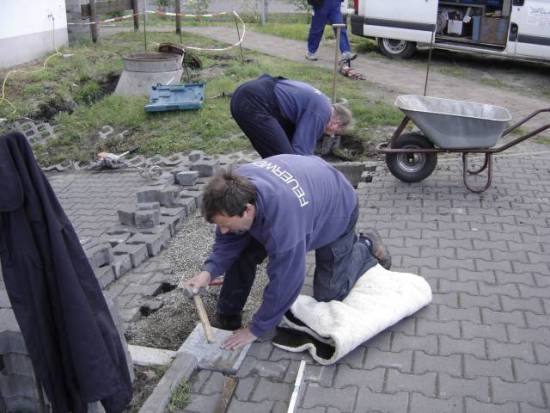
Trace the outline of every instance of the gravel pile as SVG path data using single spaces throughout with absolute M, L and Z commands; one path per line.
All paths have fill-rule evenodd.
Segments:
M 128 341 L 132 344 L 174 350 L 178 349 L 199 322 L 198 315 L 192 301 L 184 297 L 180 289 L 175 289 L 155 297 L 163 302 L 162 307 L 157 311 L 129 325 L 126 333 Z M 206 222 L 201 215 L 189 218 L 169 244 L 168 248 L 162 253 L 162 257 L 169 263 L 173 274 L 172 283 L 177 286 L 181 278 L 188 279 L 198 272 L 211 249 L 214 237 L 215 226 Z M 263 290 L 267 282 L 265 262 L 258 270 L 255 282 L 244 310 L 243 319 L 247 323 L 261 303 Z M 210 287 L 203 301 L 211 323 L 214 319 L 217 299 L 221 287 Z

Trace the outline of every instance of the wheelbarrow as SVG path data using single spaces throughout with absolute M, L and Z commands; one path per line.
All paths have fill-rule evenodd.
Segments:
M 550 112 L 550 108 L 541 109 L 532 113 L 512 126 L 506 128 L 507 123 L 511 120 L 511 115 L 506 108 L 487 104 L 415 95 L 399 95 L 394 104 L 406 115 L 393 134 L 390 141 L 377 145 L 377 152 L 385 154 L 386 163 L 391 173 L 402 182 L 419 182 L 430 176 L 437 166 L 437 153 L 462 153 L 463 181 L 467 189 L 475 193 L 482 193 L 490 187 L 492 180 L 492 156 L 542 132 L 550 127 L 549 123 L 496 148 L 495 146 L 499 138 L 507 135 L 537 115 L 543 112 Z M 474 154 L 484 154 L 484 161 L 481 167 L 471 170 L 468 166 L 468 156 Z M 480 187 L 474 187 L 468 181 L 468 176 L 481 174 L 486 169 L 487 175 L 484 185 Z M 421 132 L 403 133 L 410 120 L 417 126 Z

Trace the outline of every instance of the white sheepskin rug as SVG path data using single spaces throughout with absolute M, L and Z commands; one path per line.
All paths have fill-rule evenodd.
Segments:
M 331 365 L 377 334 L 417 311 L 431 302 L 432 296 L 430 285 L 421 277 L 414 274 L 389 271 L 378 264 L 366 272 L 356 283 L 347 297 L 342 301 L 320 302 L 309 296 L 300 295 L 287 313 L 273 341 L 274 346 L 293 352 L 308 351 L 317 362 L 323 365 Z

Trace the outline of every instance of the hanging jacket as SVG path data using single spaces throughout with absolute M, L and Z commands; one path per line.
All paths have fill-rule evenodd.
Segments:
M 38 379 L 44 388 L 55 413 L 71 412 L 75 413 L 86 412 L 88 403 L 100 400 L 108 413 L 122 412 L 132 398 L 132 385 L 122 344 L 97 280 L 81 246 L 78 238 L 46 178 L 37 164 L 26 138 L 21 133 L 11 133 L 0 138 L 0 257 L 6 289 Z

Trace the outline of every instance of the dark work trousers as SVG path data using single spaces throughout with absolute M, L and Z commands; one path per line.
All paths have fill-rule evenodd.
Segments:
M 355 228 L 358 217 L 358 207 L 353 212 L 349 225 L 343 235 L 333 242 L 316 250 L 316 265 L 314 273 L 313 296 L 316 300 L 325 302 L 344 299 L 361 275 L 377 264 L 377 260 L 371 253 L 366 244 L 359 242 L 355 232 Z M 250 243 L 237 260 L 226 273 L 218 302 L 217 311 L 223 314 L 232 315 L 240 313 L 244 307 L 254 281 L 257 267 L 267 256 L 265 249 L 259 242 L 252 238 Z
M 324 0 L 320 8 L 314 8 L 314 12 L 309 30 L 308 41 L 308 51 L 314 54 L 317 50 L 325 29 L 325 24 L 339 24 L 344 23 L 340 8 L 341 2 L 338 0 Z M 351 51 L 346 29 L 342 27 L 339 46 L 342 53 Z
M 274 91 L 276 79 L 268 75 L 263 75 L 257 79 L 245 83 L 238 87 L 233 94 L 230 107 L 232 116 L 241 129 L 249 139 L 252 145 L 262 158 L 282 154 L 294 154 L 294 150 L 291 145 L 291 140 L 294 133 L 295 125 L 284 118 L 281 114 Z

